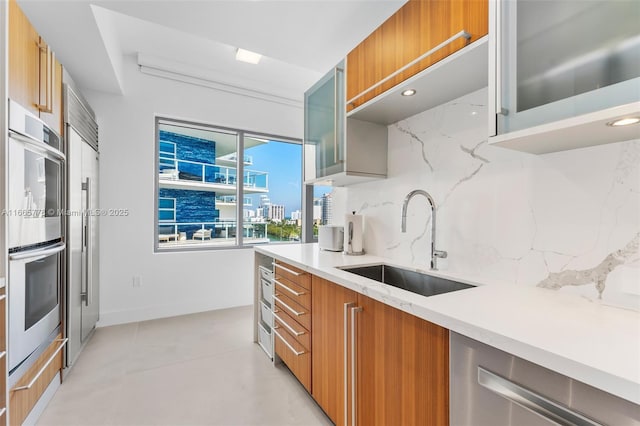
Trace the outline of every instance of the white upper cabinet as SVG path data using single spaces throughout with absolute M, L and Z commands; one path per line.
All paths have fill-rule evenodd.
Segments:
M 538 154 L 632 139 L 640 137 L 640 124 L 622 127 L 607 125 L 620 118 L 640 115 L 640 2 L 636 0 L 557 0 L 551 1 L 529 0 L 498 0 L 490 4 L 489 92 L 490 102 L 490 142 L 497 145 Z

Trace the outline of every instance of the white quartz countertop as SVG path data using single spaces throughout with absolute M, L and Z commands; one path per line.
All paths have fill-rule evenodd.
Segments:
M 283 261 L 326 279 L 439 325 L 630 401 L 640 405 L 640 313 L 633 311 L 599 304 L 578 296 L 535 287 L 512 285 L 487 285 L 461 277 L 440 272 L 429 274 L 477 285 L 479 287 L 428 297 L 419 295 L 343 271 L 335 267 L 384 263 L 408 267 L 384 258 L 369 255 L 351 256 L 318 250 L 318 244 L 288 244 L 257 247 L 255 251 Z

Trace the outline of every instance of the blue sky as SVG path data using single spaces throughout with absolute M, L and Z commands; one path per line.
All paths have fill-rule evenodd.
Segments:
M 302 154 L 302 146 L 297 144 L 274 141 L 248 149 L 244 153 L 253 157 L 253 165 L 245 166 L 245 170 L 265 171 L 269 173 L 269 197 L 272 204 L 281 204 L 285 206 L 285 214 L 288 218 L 293 211 L 301 210 Z M 314 197 L 319 197 L 331 189 L 326 187 L 315 187 L 314 192 Z M 244 196 L 252 198 L 253 202 L 251 209 L 256 209 L 260 203 L 260 194 Z
M 272 141 L 267 144 L 260 145 L 246 150 L 245 154 L 253 157 L 253 165 L 245 166 L 246 170 L 264 171 L 269 173 L 269 197 L 272 204 L 281 204 L 285 206 L 285 213 L 288 218 L 294 210 L 301 210 L 301 190 L 302 168 L 301 160 L 302 146 L 297 144 Z M 253 199 L 252 210 L 259 206 L 260 194 L 256 195 L 245 195 Z

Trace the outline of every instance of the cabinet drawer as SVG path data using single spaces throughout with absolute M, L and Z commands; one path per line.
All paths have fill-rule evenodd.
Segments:
M 269 303 L 272 304 L 273 302 L 272 295 L 273 297 L 273 284 L 271 280 L 267 280 L 263 278 L 261 278 L 261 282 L 262 298 Z
M 285 329 L 288 333 L 292 335 L 295 340 L 309 351 L 311 348 L 311 340 L 310 331 L 303 327 L 284 311 L 280 309 L 276 309 L 273 313 L 274 321 L 274 328 L 279 329 Z
M 263 279 L 270 281 L 272 280 L 273 276 L 273 275 L 272 271 L 267 268 L 263 266 L 259 266 L 260 277 Z
M 259 344 L 267 354 L 271 357 L 273 357 L 273 343 L 272 339 L 271 332 L 267 330 L 266 326 L 260 322 L 258 325 L 258 340 Z
M 273 330 L 275 342 L 275 352 L 289 368 L 302 384 L 308 392 L 311 392 L 311 352 L 307 350 L 301 345 L 283 328 Z
M 61 339 L 61 333 L 49 346 L 10 391 L 9 408 L 10 406 L 12 424 L 20 425 L 38 401 L 43 393 L 54 378 L 60 371 L 62 367 L 62 349 L 67 341 Z
M 274 263 L 275 271 L 275 278 L 278 279 L 283 277 L 291 281 L 292 281 L 308 290 L 311 290 L 311 275 L 308 273 L 298 268 L 282 262 L 277 261 Z
M 274 289 L 276 293 L 285 295 L 295 301 L 295 302 L 309 310 L 311 309 L 311 292 L 307 289 L 290 280 L 283 277 L 274 279 Z
M 293 300 L 280 292 L 278 290 L 274 295 L 274 306 L 276 310 L 285 312 L 303 327 L 309 331 L 311 328 L 311 318 L 310 309 L 303 307 Z
M 273 325 L 273 320 L 271 307 L 267 305 L 264 301 L 260 301 L 260 307 L 261 317 L 262 321 L 270 327 L 274 326 Z

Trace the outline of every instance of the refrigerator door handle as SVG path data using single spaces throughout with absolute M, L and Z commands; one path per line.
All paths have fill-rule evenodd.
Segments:
M 91 256 L 89 252 L 90 246 L 90 229 L 89 225 L 91 212 L 90 209 L 90 199 L 91 193 L 90 186 L 91 182 L 89 177 L 87 177 L 85 182 L 82 183 L 82 190 L 85 191 L 85 210 L 82 215 L 83 221 L 83 250 L 84 254 L 83 261 L 83 278 L 85 290 L 81 294 L 81 296 L 84 301 L 86 306 L 90 306 L 92 297 L 91 290 L 90 275 L 90 260 Z

